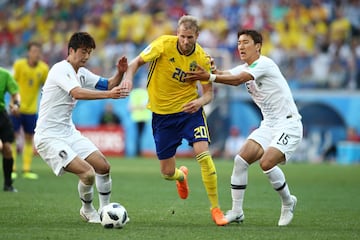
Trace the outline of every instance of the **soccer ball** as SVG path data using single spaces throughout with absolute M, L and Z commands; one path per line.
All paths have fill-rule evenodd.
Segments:
M 124 206 L 123 206 L 119 203 L 113 202 L 103 207 L 100 214 L 101 225 L 105 228 L 123 228 L 127 223 L 130 220 L 127 211 Z

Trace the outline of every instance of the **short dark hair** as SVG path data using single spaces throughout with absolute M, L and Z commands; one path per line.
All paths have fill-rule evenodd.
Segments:
M 89 33 L 85 32 L 75 32 L 71 37 L 68 44 L 68 52 L 69 54 L 69 49 L 72 48 L 76 51 L 79 48 L 88 48 L 95 49 L 96 47 L 95 41 L 91 35 Z
M 240 30 L 238 33 L 238 38 L 242 35 L 246 35 L 250 36 L 253 40 L 255 44 L 260 43 L 262 46 L 263 39 L 261 33 L 258 32 L 258 31 L 250 29 L 243 29 L 245 30 Z
M 27 50 L 30 50 L 32 46 L 34 46 L 40 48 L 42 47 L 40 43 L 35 41 L 32 41 L 28 43 L 27 46 Z

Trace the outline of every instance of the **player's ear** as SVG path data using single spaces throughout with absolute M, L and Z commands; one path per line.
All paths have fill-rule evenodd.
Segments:
M 262 47 L 261 43 L 257 43 L 256 42 L 255 47 L 257 51 L 257 52 L 261 52 L 261 45 Z

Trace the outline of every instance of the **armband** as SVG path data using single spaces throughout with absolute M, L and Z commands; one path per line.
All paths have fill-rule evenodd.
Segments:
M 216 78 L 216 74 L 211 74 L 210 72 L 210 76 L 208 80 L 210 82 L 214 82 Z
M 100 77 L 98 81 L 95 86 L 95 89 L 100 90 L 108 90 L 108 79 L 106 78 Z

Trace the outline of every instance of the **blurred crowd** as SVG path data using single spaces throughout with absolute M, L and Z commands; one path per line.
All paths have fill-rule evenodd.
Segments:
M 199 18 L 202 28 L 199 41 L 204 47 L 230 53 L 232 63 L 238 63 L 237 48 L 237 32 L 243 28 L 253 28 L 261 31 L 264 38 L 262 54 L 272 57 L 279 65 L 292 88 L 347 89 L 355 90 L 360 88 L 360 0 L 234 0 L 71 0 L 67 1 L 55 0 L 0 0 L 0 66 L 11 68 L 14 61 L 26 53 L 26 45 L 29 40 L 36 40 L 43 44 L 44 59 L 50 66 L 67 55 L 67 40 L 74 31 L 86 31 L 93 35 L 97 45 L 95 53 L 89 63 L 93 71 L 110 76 L 114 68 L 115 58 L 125 54 L 130 60 L 135 56 L 153 39 L 162 34 L 174 34 L 178 18 L 185 14 L 191 14 Z

